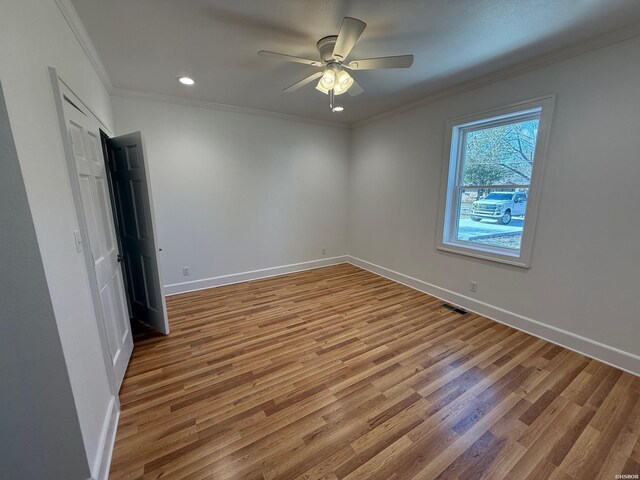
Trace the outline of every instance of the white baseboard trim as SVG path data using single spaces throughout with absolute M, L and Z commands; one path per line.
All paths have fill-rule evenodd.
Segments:
M 93 466 L 91 470 L 92 474 L 91 480 L 107 480 L 109 475 L 110 466 L 115 442 L 116 434 L 120 413 L 119 401 L 117 397 L 112 395 L 103 427 L 103 432 L 100 445 Z
M 165 285 L 164 290 L 165 296 L 169 296 L 184 293 L 238 283 L 302 271 L 343 263 L 348 263 L 348 256 L 344 255 L 323 259 L 309 261 L 281 266 L 255 270 L 220 276 L 180 283 Z
M 558 328 L 477 300 L 457 293 L 355 257 L 348 255 L 348 262 L 358 267 L 414 289 L 433 296 L 472 312 L 479 314 L 495 321 L 509 326 L 599 361 L 640 377 L 640 356 L 624 351 Z

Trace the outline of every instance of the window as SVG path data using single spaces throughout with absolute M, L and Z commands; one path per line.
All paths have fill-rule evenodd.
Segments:
M 525 267 L 529 266 L 538 198 L 548 133 L 555 97 L 550 96 L 467 117 L 448 122 L 449 148 L 447 159 L 448 167 L 443 174 L 443 190 L 445 197 L 441 211 L 438 248 L 444 250 L 502 262 Z

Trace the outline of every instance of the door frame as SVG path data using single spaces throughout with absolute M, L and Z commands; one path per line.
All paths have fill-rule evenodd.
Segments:
M 89 235 L 82 204 L 80 188 L 77 179 L 77 171 L 70 142 L 64 110 L 65 95 L 68 101 L 85 115 L 90 114 L 108 131 L 109 130 L 72 90 L 57 73 L 55 67 L 49 67 L 49 74 L 52 86 L 58 120 L 73 200 L 81 238 L 82 252 L 93 304 L 93 308 L 96 318 L 103 359 L 112 394 L 118 403 L 118 390 L 108 345 L 106 327 L 101 305 L 97 280 L 92 272 L 94 271 L 94 262 L 88 244 Z M 86 111 L 81 110 L 82 106 Z

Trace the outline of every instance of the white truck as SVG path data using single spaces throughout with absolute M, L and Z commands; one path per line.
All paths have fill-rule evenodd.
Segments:
M 527 194 L 522 192 L 492 192 L 480 200 L 473 202 L 470 213 L 471 219 L 478 222 L 484 219 L 493 219 L 504 225 L 509 224 L 514 216 L 521 217 L 525 216 L 527 201 Z

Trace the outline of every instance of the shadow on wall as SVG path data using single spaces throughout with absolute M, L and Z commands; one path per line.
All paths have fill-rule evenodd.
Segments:
M 3 391 L 0 397 L 0 478 L 7 480 L 33 478 L 86 478 L 90 476 L 70 382 L 63 354 L 32 218 L 2 91 L 0 84 L 0 223 L 0 264 L 2 268 L 0 276 L 0 375 Z

